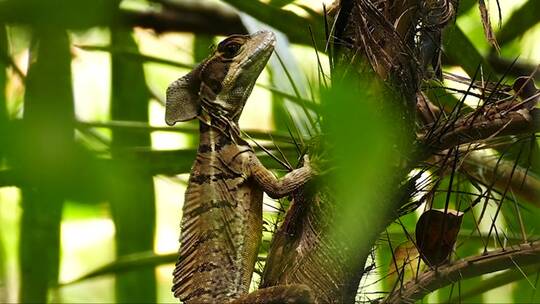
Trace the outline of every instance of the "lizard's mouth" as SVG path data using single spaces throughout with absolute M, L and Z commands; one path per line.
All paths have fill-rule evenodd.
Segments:
M 250 44 L 254 45 L 254 49 L 249 56 L 242 65 L 242 69 L 250 69 L 255 66 L 262 70 L 266 64 L 272 53 L 276 42 L 276 38 L 274 33 L 270 31 L 260 31 L 251 35 Z

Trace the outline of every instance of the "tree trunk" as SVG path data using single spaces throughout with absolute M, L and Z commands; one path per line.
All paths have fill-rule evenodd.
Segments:
M 414 165 L 414 157 L 403 151 L 409 151 L 415 139 L 415 113 L 419 79 L 428 73 L 428 67 L 437 70 L 438 66 L 421 65 L 421 53 L 430 63 L 435 62 L 439 49 L 435 44 L 435 50 L 417 45 L 414 39 L 422 8 L 425 17 L 427 7 L 419 8 L 416 2 L 411 0 L 380 1 L 372 0 L 341 0 L 338 6 L 334 32 L 333 55 L 334 68 L 332 72 L 333 86 L 338 87 L 342 78 L 357 84 L 354 88 L 361 97 L 364 89 L 369 90 L 376 86 L 380 88 L 379 104 L 375 105 L 376 116 L 393 122 L 392 130 L 401 130 L 394 132 L 382 132 L 381 136 L 388 137 L 394 150 L 392 161 L 380 170 L 391 170 L 391 175 L 385 178 L 376 176 L 368 182 L 378 195 L 362 199 L 339 197 L 339 187 L 330 186 L 336 177 L 332 175 L 321 176 L 319 181 L 312 182 L 293 195 L 294 200 L 272 242 L 261 283 L 261 288 L 282 284 L 307 284 L 320 303 L 354 303 L 360 281 L 366 270 L 366 262 L 380 234 L 388 224 L 398 217 L 398 210 L 408 189 L 402 186 L 407 174 Z M 444 20 L 431 20 L 430 35 L 439 37 L 440 29 L 451 16 Z M 344 149 L 355 149 L 352 136 L 350 142 L 344 141 L 334 143 Z M 363 100 L 359 98 L 355 101 L 345 101 L 353 113 Z M 360 205 L 354 215 L 348 214 L 348 204 Z M 353 226 L 341 224 L 344 218 L 354 222 Z M 354 116 L 347 118 L 347 112 L 341 120 L 360 119 Z M 356 130 L 351 126 L 350 132 L 365 132 L 365 130 Z M 333 98 L 330 103 L 340 103 L 339 98 Z M 448 9 L 447 14 L 453 14 L 453 9 Z M 347 187 L 356 187 L 350 181 Z M 332 132 L 322 133 L 332 137 Z M 342 199 L 352 200 L 345 203 Z M 327 146 L 322 149 L 334 149 Z M 342 226 L 349 229 L 335 228 Z

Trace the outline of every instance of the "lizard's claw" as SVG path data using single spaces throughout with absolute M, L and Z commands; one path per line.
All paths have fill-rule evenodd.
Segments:
M 311 165 L 309 157 L 306 153 L 303 157 L 303 166 L 304 166 L 310 167 L 310 163 Z
M 303 167 L 309 169 L 311 173 L 313 176 L 318 175 L 319 175 L 320 170 L 318 170 L 317 166 L 313 164 L 308 155 L 306 153 L 303 157 Z

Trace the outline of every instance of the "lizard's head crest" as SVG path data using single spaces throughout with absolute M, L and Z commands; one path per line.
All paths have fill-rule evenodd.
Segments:
M 172 126 L 175 122 L 195 119 L 203 106 L 212 115 L 218 114 L 232 120 L 237 121 L 258 77 L 271 55 L 275 45 L 275 34 L 269 31 L 262 31 L 249 35 L 232 35 L 223 40 L 209 57 L 188 74 L 174 82 L 167 88 L 166 115 L 166 123 Z

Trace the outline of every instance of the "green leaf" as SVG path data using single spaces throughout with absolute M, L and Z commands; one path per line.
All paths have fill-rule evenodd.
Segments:
M 461 0 L 460 2 L 459 0 L 458 11 L 458 16 L 460 16 L 464 14 L 477 4 L 478 0 Z
M 98 268 L 74 280 L 61 284 L 60 287 L 63 287 L 79 283 L 97 277 L 107 275 L 115 275 L 128 272 L 138 271 L 142 269 L 152 269 L 157 266 L 165 264 L 171 264 L 177 262 L 178 258 L 178 253 L 176 252 L 165 254 L 156 254 L 150 251 L 146 252 L 140 252 L 118 257 L 115 261 Z
M 154 253 L 150 251 L 147 252 L 143 252 L 120 256 L 113 262 L 88 273 L 74 280 L 61 285 L 63 286 L 72 285 L 89 279 L 104 275 L 117 274 L 134 271 L 138 271 L 142 268 L 152 269 L 157 266 L 164 264 L 175 263 L 178 258 L 178 252 L 160 255 Z
M 447 113 L 451 113 L 455 106 L 460 103 L 460 100 L 449 91 L 444 88 L 443 84 L 435 81 L 430 81 L 429 87 L 423 89 L 423 91 L 427 96 L 429 101 L 430 101 L 435 105 L 443 110 Z M 462 111 L 465 113 L 471 112 L 474 110 L 466 104 L 462 104 Z
M 443 46 L 444 54 L 449 58 L 451 62 L 454 62 L 461 66 L 470 77 L 473 77 L 479 65 L 482 67 L 484 78 L 484 80 L 497 80 L 495 71 L 488 63 L 475 47 L 459 26 L 453 25 L 446 28 L 443 33 Z
M 175 175 L 189 172 L 196 154 L 196 148 L 187 150 L 165 151 L 127 151 L 118 154 L 125 158 L 125 161 L 117 161 L 109 159 L 98 159 L 85 153 L 76 152 L 72 159 L 67 160 L 63 163 L 64 167 L 57 169 L 62 172 L 63 177 L 60 184 L 62 188 L 56 190 L 62 192 L 63 196 L 71 200 L 88 203 L 101 202 L 111 197 L 111 193 L 115 193 L 122 182 L 117 176 L 129 180 L 129 174 L 134 175 Z M 27 173 L 19 168 L 0 170 L 0 187 L 10 186 L 27 187 L 32 186 L 32 181 L 27 177 Z
M 193 56 L 194 62 L 198 63 L 203 61 L 209 54 L 214 41 L 214 37 L 212 36 L 201 34 L 199 34 L 195 36 L 195 37 L 193 45 Z
M 32 25 L 38 27 L 44 26 L 46 27 L 69 28 L 81 29 L 97 25 L 102 25 L 109 24 L 113 17 L 114 1 L 104 0 L 72 0 L 68 1 L 56 0 L 45 1 L 39 0 L 8 0 L 0 2 L 0 19 L 7 23 L 14 23 Z
M 170 126 L 162 127 L 155 127 L 143 122 L 133 121 L 113 120 L 106 122 L 84 122 L 80 121 L 76 122 L 76 126 L 81 129 L 96 128 L 105 128 L 113 130 L 118 129 L 130 130 L 130 132 L 148 133 L 157 131 L 164 132 L 174 132 L 188 134 L 199 134 L 199 129 L 191 124 L 187 123 L 183 123 L 179 126 L 169 127 Z M 288 134 L 284 132 L 274 131 L 244 130 L 243 132 L 248 134 L 252 138 L 260 140 L 268 140 L 272 139 L 275 141 L 286 143 L 290 142 L 291 140 Z
M 309 30 L 310 26 L 314 32 L 315 40 L 322 46 L 324 46 L 325 39 L 324 30 L 324 26 L 322 18 L 318 19 L 301 17 L 290 11 L 281 9 L 277 7 L 259 1 L 231 0 L 223 0 L 227 3 L 257 19 L 287 34 L 290 39 L 299 43 L 310 45 L 311 41 Z
M 540 20 L 540 1 L 536 0 L 529 0 L 512 14 L 508 20 L 503 26 L 497 35 L 497 40 L 501 46 L 523 35 L 527 31 L 534 27 Z
M 291 97 L 296 98 L 296 96 L 289 94 L 284 93 L 276 89 L 271 88 L 267 86 L 261 86 L 268 90 L 268 91 L 272 92 L 272 112 L 273 122 L 276 129 L 281 131 L 286 130 L 288 126 L 288 122 L 292 122 L 286 112 L 287 110 L 285 106 L 286 98 Z M 276 76 L 271 69 L 270 72 L 270 81 L 274 84 L 276 80 Z
M 392 176 L 400 174 L 394 165 L 399 157 L 407 154 L 405 147 L 401 147 L 399 154 L 395 152 L 396 139 L 405 137 L 399 124 L 391 119 L 395 113 L 379 112 L 380 101 L 384 100 L 390 104 L 400 98 L 372 73 L 366 73 L 356 78 L 351 77 L 344 79 L 343 83 L 334 83 L 331 89 L 323 92 L 324 118 L 323 132 L 326 138 L 325 152 L 332 156 L 336 169 L 328 179 L 331 187 L 336 190 L 332 194 L 337 205 L 331 235 L 347 246 L 359 256 L 355 259 L 363 260 L 363 254 L 371 250 L 365 246 L 372 243 L 387 223 L 381 223 L 395 208 L 389 202 L 393 189 L 387 189 L 382 192 L 376 189 L 383 189 L 385 185 L 391 184 Z
M 296 0 L 272 0 L 268 3 L 271 5 L 277 7 L 281 7 L 285 6 L 294 2 Z
M 197 64 L 203 61 L 208 57 L 211 52 L 211 48 L 213 47 L 214 37 L 209 35 L 203 34 L 197 34 L 193 42 L 193 61 Z M 196 132 L 187 136 L 186 141 L 189 146 L 194 146 L 194 147 L 198 145 L 198 141 L 199 127 L 198 129 L 199 121 L 197 120 L 193 120 L 183 123 L 193 127 L 196 131 Z
M 507 226 L 504 234 L 521 238 L 520 243 L 537 240 L 539 238 L 533 235 L 540 232 L 540 208 L 530 207 L 519 202 L 512 202 L 511 199 L 516 199 L 510 192 L 506 195 L 510 196 L 503 203 L 501 211 Z M 513 274 L 507 274 L 506 280 L 511 278 L 517 282 L 512 291 L 513 298 L 515 303 L 538 303 L 540 300 L 540 292 L 537 290 L 540 286 L 536 277 L 540 269 L 540 264 L 535 266 L 521 267 L 524 273 L 528 275 L 526 279 L 517 266 L 512 269 Z
M 104 46 L 88 45 L 76 45 L 81 49 L 89 51 L 95 51 L 108 52 L 115 56 L 133 60 L 137 62 L 143 62 L 154 63 L 172 66 L 182 68 L 192 69 L 194 66 L 190 64 L 187 64 L 175 61 L 142 54 L 135 50 L 121 47 Z
M 8 139 L 9 130 L 7 130 L 8 115 L 7 114 L 7 97 L 5 93 L 7 84 L 7 62 L 0 60 L 0 168 L 2 165 L 4 160 L 5 148 L 9 142 Z M 5 251 L 3 239 L 0 239 L 0 284 L 5 286 L 6 280 Z M 0 24 L 0 57 L 7 57 L 8 53 L 8 44 L 6 28 L 3 24 Z M 7 302 L 7 295 L 0 295 L 0 301 Z
M 518 162 L 518 171 L 528 170 L 527 179 L 540 177 L 540 159 L 539 155 L 540 151 L 537 139 L 534 133 L 531 133 L 529 137 L 524 137 L 518 142 L 516 142 L 509 146 L 498 149 L 504 159 L 510 161 L 510 163 Z M 538 193 L 540 196 L 540 189 L 538 189 Z M 516 159 L 519 154 L 520 159 Z
M 6 131 L 8 119 L 7 104 L 6 88 L 7 84 L 7 73 L 8 63 L 1 58 L 8 58 L 8 44 L 6 28 L 3 24 L 0 24 L 0 161 L 3 157 L 4 151 L 7 141 L 7 133 Z
M 530 281 L 534 284 L 536 276 L 540 270 L 540 265 L 532 265 L 522 268 L 523 273 L 517 269 L 508 270 L 493 276 L 489 278 L 485 278 L 479 281 L 471 282 L 471 280 L 466 280 L 462 285 L 462 289 L 460 294 L 456 294 L 452 298 L 448 300 L 448 303 L 458 303 L 465 301 L 466 303 L 479 302 L 483 293 L 488 292 L 497 288 L 523 279 L 523 274 L 527 275 Z M 538 296 L 532 297 L 535 293 L 531 286 L 528 282 L 522 282 L 528 285 L 528 290 L 517 297 L 514 296 L 514 303 L 538 303 Z M 524 292 L 518 289 L 513 289 L 515 294 L 519 291 Z
M 113 129 L 111 146 L 112 158 L 117 162 L 124 162 L 127 170 L 116 175 L 117 183 L 117 190 L 111 193 L 110 201 L 115 228 L 116 251 L 117 257 L 137 252 L 152 250 L 154 244 L 155 222 L 155 206 L 154 187 L 152 175 L 143 173 L 135 174 L 130 174 L 130 167 L 136 164 L 130 164 L 130 160 L 123 157 L 123 149 L 133 147 L 151 147 L 150 134 L 138 132 L 129 128 Z M 116 120 L 127 120 L 148 122 L 150 96 L 147 88 L 142 61 L 134 61 L 121 54 L 112 52 L 112 84 L 111 119 Z M 135 273 L 119 274 L 116 279 L 116 296 L 118 302 L 156 302 L 156 282 L 154 269 L 146 269 Z M 130 30 L 117 27 L 111 29 L 111 49 L 126 49 L 133 53 L 138 53 L 138 48 Z
M 71 81 L 71 58 L 69 41 L 65 31 L 42 28 L 36 30 L 34 38 L 35 46 L 30 55 L 33 60 L 28 72 L 26 87 L 23 120 L 23 132 L 18 133 L 19 139 L 11 159 L 27 183 L 21 188 L 22 196 L 22 210 L 19 254 L 21 278 L 19 296 L 20 302 L 47 302 L 48 287 L 56 284 L 58 279 L 60 244 L 60 224 L 64 198 L 61 190 L 63 186 L 62 168 L 64 163 L 72 158 L 74 132 L 73 128 L 74 110 Z
M 136 160 L 142 168 L 148 168 L 148 173 L 154 175 L 159 174 L 172 175 L 184 173 L 189 173 L 197 152 L 196 149 L 178 150 L 154 151 L 141 151 L 133 153 L 133 151 L 124 154 L 127 156 L 131 156 L 133 160 Z M 258 157 L 265 166 L 270 169 L 277 169 L 282 168 L 274 159 L 265 153 L 261 153 Z M 288 159 L 295 159 L 297 156 L 293 147 L 288 145 L 288 147 L 280 145 L 280 148 L 284 154 Z M 275 156 L 280 155 L 271 149 L 270 150 Z M 254 145 L 250 141 L 250 145 Z

